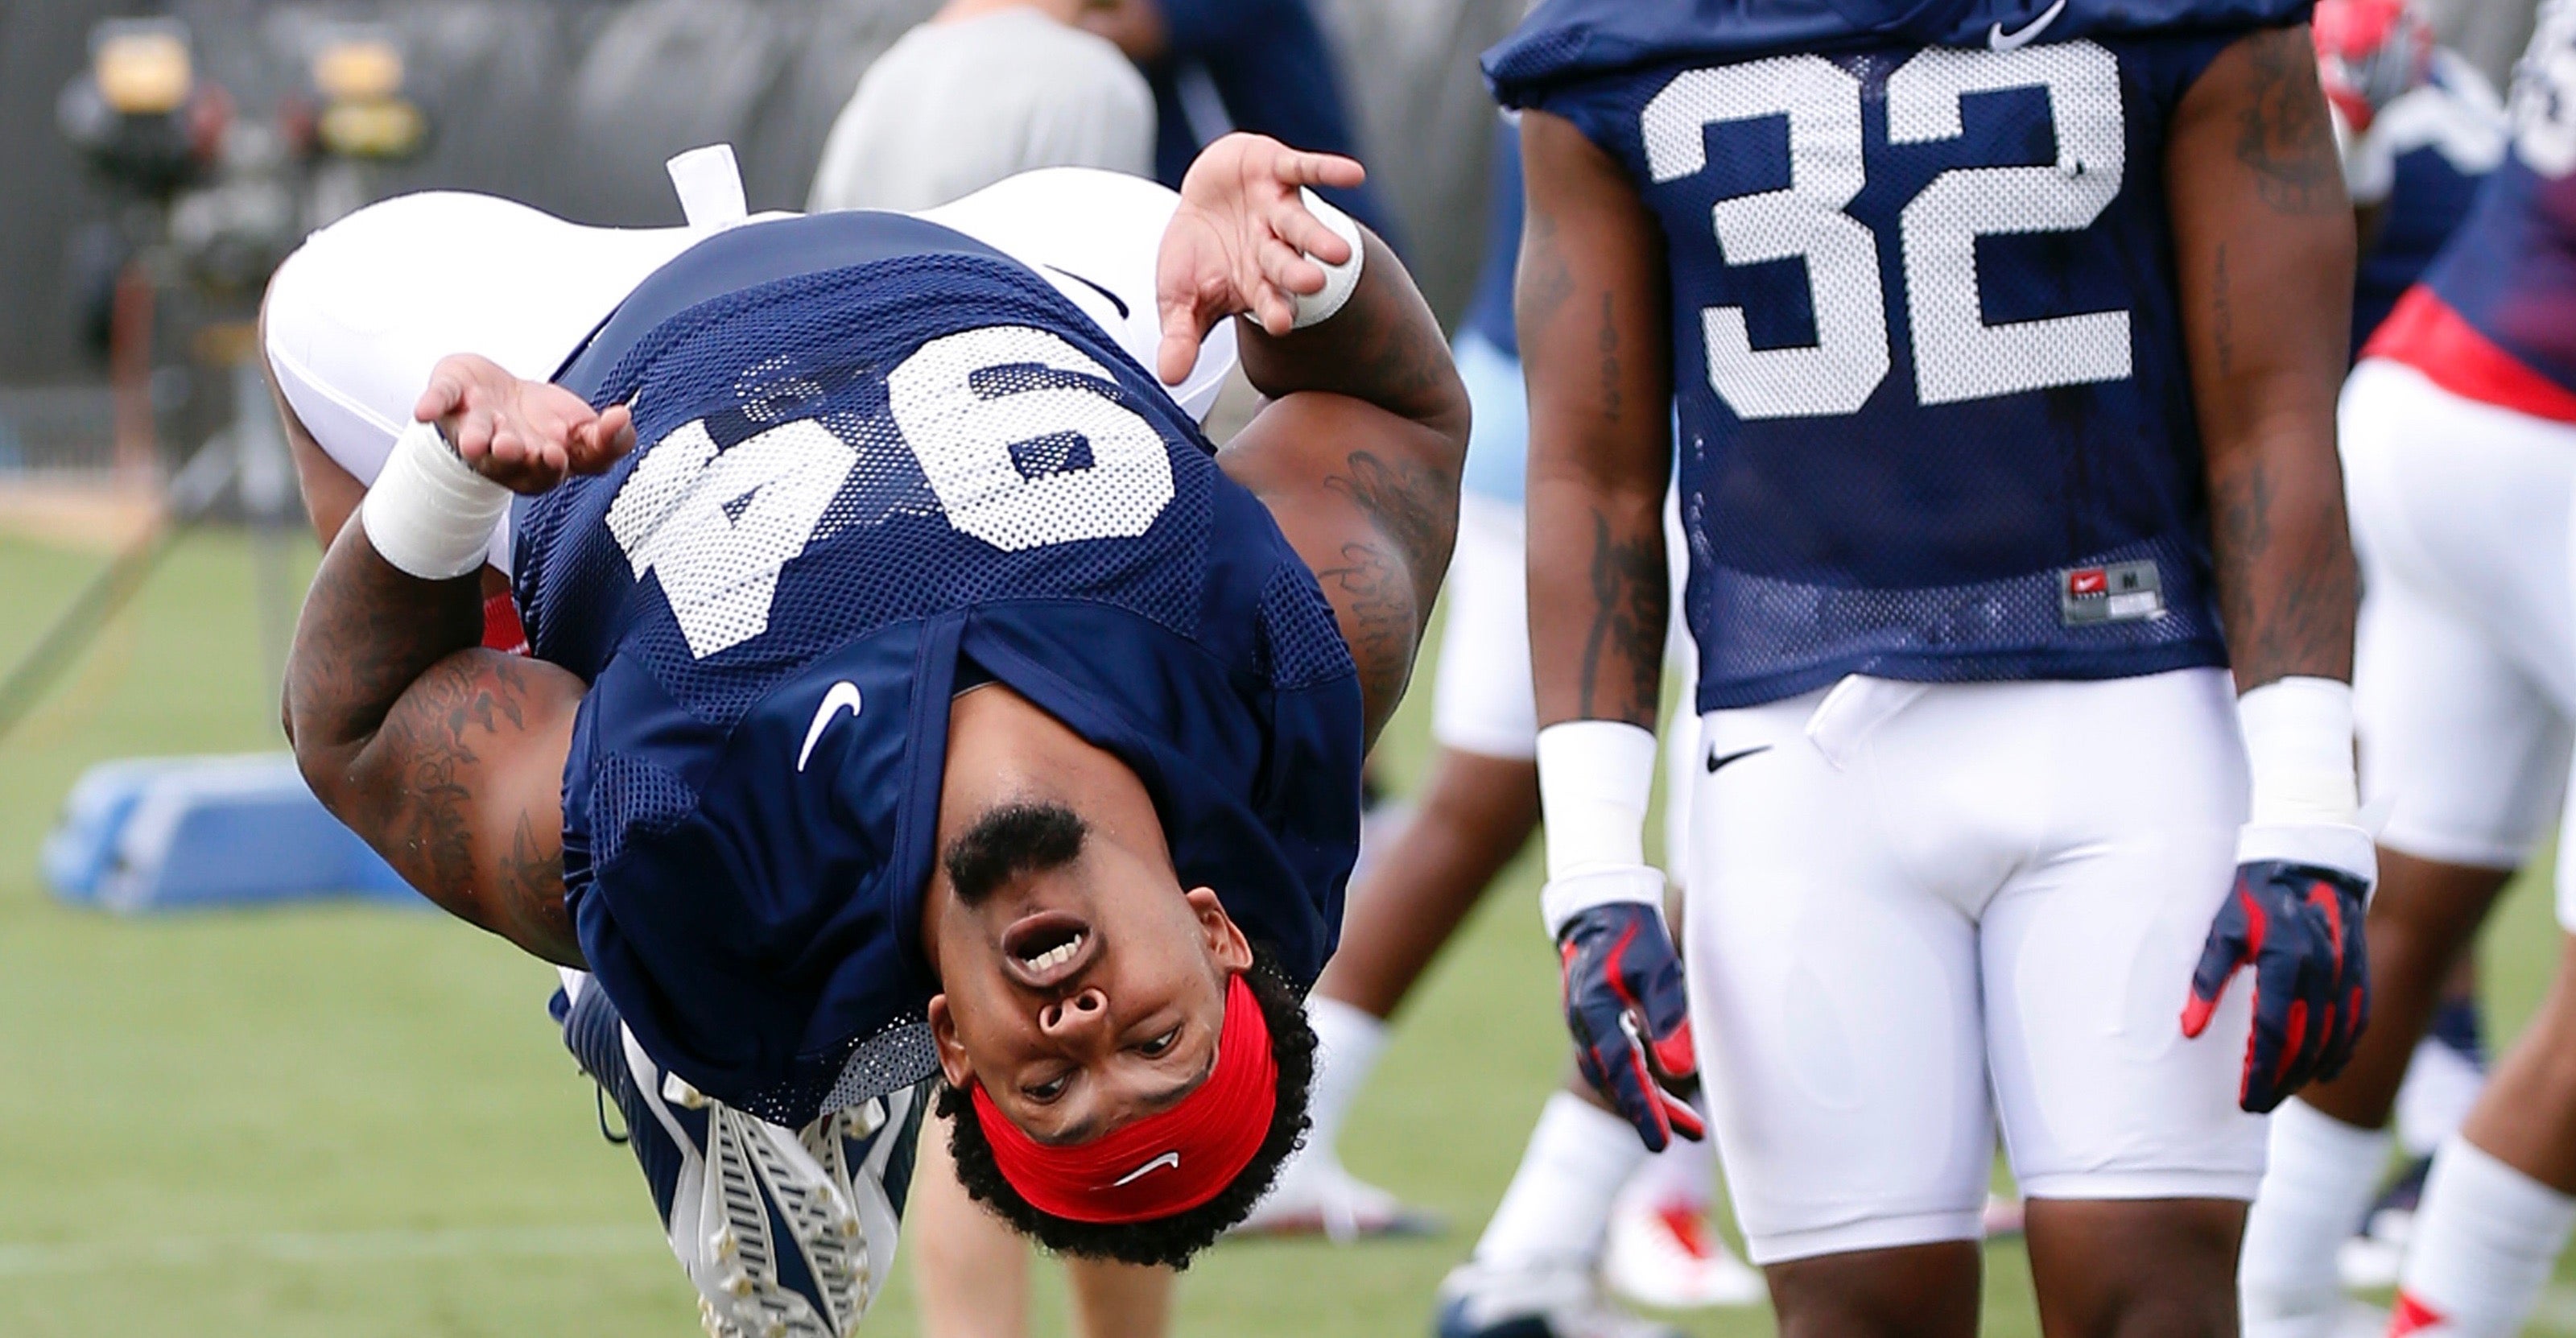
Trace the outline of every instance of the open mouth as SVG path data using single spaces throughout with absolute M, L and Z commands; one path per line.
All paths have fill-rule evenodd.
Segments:
M 1096 940 L 1089 923 L 1081 917 L 1064 911 L 1046 911 L 1024 917 L 1005 929 L 1000 944 L 1014 975 L 1030 986 L 1044 988 L 1064 980 L 1079 969 Z

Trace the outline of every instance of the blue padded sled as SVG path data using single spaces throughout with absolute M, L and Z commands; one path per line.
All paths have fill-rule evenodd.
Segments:
M 60 899 L 128 914 L 278 903 L 351 896 L 417 906 L 426 905 L 382 859 L 324 809 L 305 785 L 290 756 L 281 754 L 227 757 L 127 759 L 95 766 L 76 783 L 42 852 L 43 872 Z

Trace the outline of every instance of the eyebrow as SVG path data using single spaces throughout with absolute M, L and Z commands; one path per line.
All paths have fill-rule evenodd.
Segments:
M 1177 1104 L 1214 1074 L 1213 1056 L 1207 1069 L 1194 1077 L 1188 1078 L 1144 1099 L 1141 1104 L 1145 1113 L 1159 1113 Z M 1089 1141 L 1099 1135 L 1099 1117 L 1090 1116 L 1040 1142 L 1050 1145 L 1071 1145 Z

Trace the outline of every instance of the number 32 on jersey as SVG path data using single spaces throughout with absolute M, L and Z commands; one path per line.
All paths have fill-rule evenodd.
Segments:
M 1876 234 L 1846 210 L 1865 185 L 1861 80 L 1823 56 L 1797 55 L 1680 73 L 1645 106 L 1641 128 L 1648 166 L 1656 185 L 1695 175 L 1706 169 L 1705 127 L 1730 122 L 1786 117 L 1790 179 L 1786 188 L 1722 199 L 1710 211 L 1722 257 L 1730 266 L 1802 258 L 1810 286 L 1817 342 L 1801 347 L 1754 349 L 1741 306 L 1713 306 L 1700 311 L 1710 385 L 1742 420 L 1835 415 L 1857 412 L 1890 372 L 1887 305 L 1902 300 L 1910 319 L 1917 399 L 1927 405 L 1979 399 L 2053 386 L 2123 379 L 2131 375 L 2129 312 L 2118 310 L 1994 325 L 1982 319 L 1974 249 L 1980 235 L 2082 230 L 2117 197 L 2124 176 L 2125 134 L 2117 60 L 2091 41 L 2003 50 L 1926 49 L 1887 77 L 1887 137 L 1893 145 L 1929 144 L 1962 137 L 1961 102 L 1969 94 L 2035 87 L 2046 90 L 2060 160 L 2054 165 L 1963 167 L 1941 172 L 1899 214 L 1902 285 L 1883 281 Z

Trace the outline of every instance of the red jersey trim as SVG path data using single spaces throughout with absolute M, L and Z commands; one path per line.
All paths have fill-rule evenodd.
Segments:
M 2362 356 L 2388 359 L 2414 367 L 2441 388 L 2459 396 L 2552 421 L 2576 423 L 2576 393 L 2538 373 L 2474 328 L 2427 287 L 2419 283 L 2406 291 L 2363 349 Z
M 487 596 L 483 605 L 484 621 L 483 646 L 488 649 L 523 655 L 529 653 L 529 644 L 513 596 L 505 592 Z

